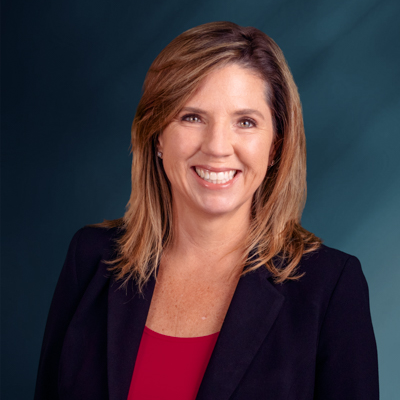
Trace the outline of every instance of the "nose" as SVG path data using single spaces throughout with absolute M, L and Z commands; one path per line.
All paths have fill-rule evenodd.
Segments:
M 229 124 L 225 121 L 219 121 L 208 125 L 205 131 L 201 148 L 202 152 L 207 155 L 211 157 L 218 158 L 222 158 L 227 157 L 233 154 L 234 150 L 233 143 L 233 133 Z

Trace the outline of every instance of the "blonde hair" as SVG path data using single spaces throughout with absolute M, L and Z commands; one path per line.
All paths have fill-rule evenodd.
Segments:
M 295 274 L 297 266 L 303 254 L 317 249 L 322 241 L 301 226 L 300 221 L 306 197 L 306 150 L 301 105 L 297 89 L 282 52 L 274 41 L 258 29 L 251 27 L 242 27 L 230 22 L 213 22 L 196 27 L 181 34 L 165 47 L 152 64 L 146 76 L 142 96 L 132 126 L 132 190 L 124 217 L 118 220 L 106 221 L 99 225 L 109 227 L 120 227 L 122 232 L 117 241 L 117 256 L 111 263 L 117 279 L 125 282 L 134 277 L 140 290 L 157 268 L 162 252 L 172 241 L 172 198 L 170 185 L 160 160 L 156 155 L 156 145 L 158 136 L 195 92 L 204 78 L 217 68 L 233 63 L 255 71 L 267 84 L 266 99 L 272 113 L 274 126 L 275 164 L 268 170 L 262 183 L 254 195 L 251 213 L 251 223 L 247 242 L 240 260 L 244 268 L 243 274 L 265 265 L 278 284 L 289 279 L 297 279 L 301 276 Z

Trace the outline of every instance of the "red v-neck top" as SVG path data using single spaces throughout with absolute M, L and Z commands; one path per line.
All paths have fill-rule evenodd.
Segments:
M 166 336 L 151 330 L 145 326 L 141 340 L 129 391 L 128 400 L 160 400 L 194 400 L 196 396 L 219 334 L 219 332 L 206 336 L 186 338 Z

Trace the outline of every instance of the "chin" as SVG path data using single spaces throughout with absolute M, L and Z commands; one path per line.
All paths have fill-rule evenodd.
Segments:
M 204 213 L 215 216 L 234 213 L 239 210 L 240 206 L 241 205 L 237 205 L 226 202 L 218 202 L 212 201 L 214 202 L 207 202 L 206 204 L 202 204 L 201 208 Z

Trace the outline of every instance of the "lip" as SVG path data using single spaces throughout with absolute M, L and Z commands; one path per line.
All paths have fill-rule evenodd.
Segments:
M 195 165 L 191 167 L 192 169 L 199 168 L 210 171 L 211 172 L 224 172 L 234 170 L 238 172 L 240 172 L 240 170 L 235 168 L 226 168 L 228 167 L 223 168 L 213 167 L 206 165 Z
M 206 181 L 200 177 L 198 175 L 195 169 L 196 167 L 204 169 L 207 169 L 212 172 L 223 172 L 233 170 L 233 168 L 211 168 L 204 166 L 197 165 L 190 168 L 195 178 L 199 184 L 205 188 L 212 190 L 221 190 L 229 188 L 235 184 L 241 174 L 241 170 L 235 170 L 237 171 L 233 179 L 223 184 L 216 184 Z

